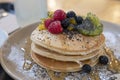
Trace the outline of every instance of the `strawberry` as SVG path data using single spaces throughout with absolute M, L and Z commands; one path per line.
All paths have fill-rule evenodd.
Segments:
M 48 31 L 53 34 L 58 34 L 62 32 L 63 30 L 62 25 L 61 27 L 61 22 L 59 21 L 55 21 L 51 23 L 48 27 Z
M 60 20 L 60 21 L 65 19 L 66 17 L 66 13 L 62 10 L 59 9 L 55 11 L 53 15 L 54 20 Z
M 44 22 L 45 27 L 48 29 L 48 26 L 51 25 L 49 24 L 55 20 L 51 18 L 50 19 L 46 19 Z

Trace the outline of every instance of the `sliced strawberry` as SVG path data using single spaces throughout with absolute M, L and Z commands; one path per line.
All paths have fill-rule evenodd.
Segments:
M 66 17 L 66 13 L 62 10 L 59 9 L 55 11 L 53 16 L 54 20 L 60 20 L 60 21 L 65 19 Z

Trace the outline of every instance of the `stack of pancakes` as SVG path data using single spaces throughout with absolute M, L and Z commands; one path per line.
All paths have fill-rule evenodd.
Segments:
M 61 34 L 52 34 L 46 30 L 42 30 L 40 31 L 37 29 L 36 29 L 32 32 L 31 37 L 32 42 L 31 47 L 31 56 L 34 61 L 38 64 L 44 68 L 49 69 L 54 71 L 63 72 L 70 72 L 79 71 L 85 63 L 86 64 L 90 64 L 88 65 L 93 66 L 97 64 L 99 56 L 103 54 L 103 48 L 105 40 L 105 38 L 103 34 L 100 34 L 102 35 L 92 37 L 74 33 L 75 32 L 65 33 L 64 32 Z

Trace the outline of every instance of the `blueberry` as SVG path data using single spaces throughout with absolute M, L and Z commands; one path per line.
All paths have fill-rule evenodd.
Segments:
M 83 72 L 90 73 L 91 69 L 91 66 L 87 64 L 84 64 L 82 68 Z
M 100 56 L 99 59 L 99 63 L 106 65 L 108 62 L 108 58 L 107 57 L 103 55 L 104 56 Z
M 67 14 L 67 18 L 75 17 L 76 15 L 77 14 L 73 11 L 68 11 L 70 12 L 67 12 L 66 16 Z
M 63 27 L 65 29 L 69 26 L 70 22 L 71 21 L 67 18 L 61 21 L 62 28 Z
M 77 24 L 82 24 L 83 18 L 81 16 L 77 16 L 75 17 Z

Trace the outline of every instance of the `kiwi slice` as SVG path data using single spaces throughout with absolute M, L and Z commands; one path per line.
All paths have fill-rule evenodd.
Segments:
M 102 23 L 100 23 L 99 19 L 93 14 L 92 13 L 88 13 L 86 18 L 84 19 L 86 20 L 83 20 L 82 24 L 78 25 L 77 28 L 80 33 L 84 35 L 91 36 L 95 36 L 100 35 L 103 31 L 103 27 Z

